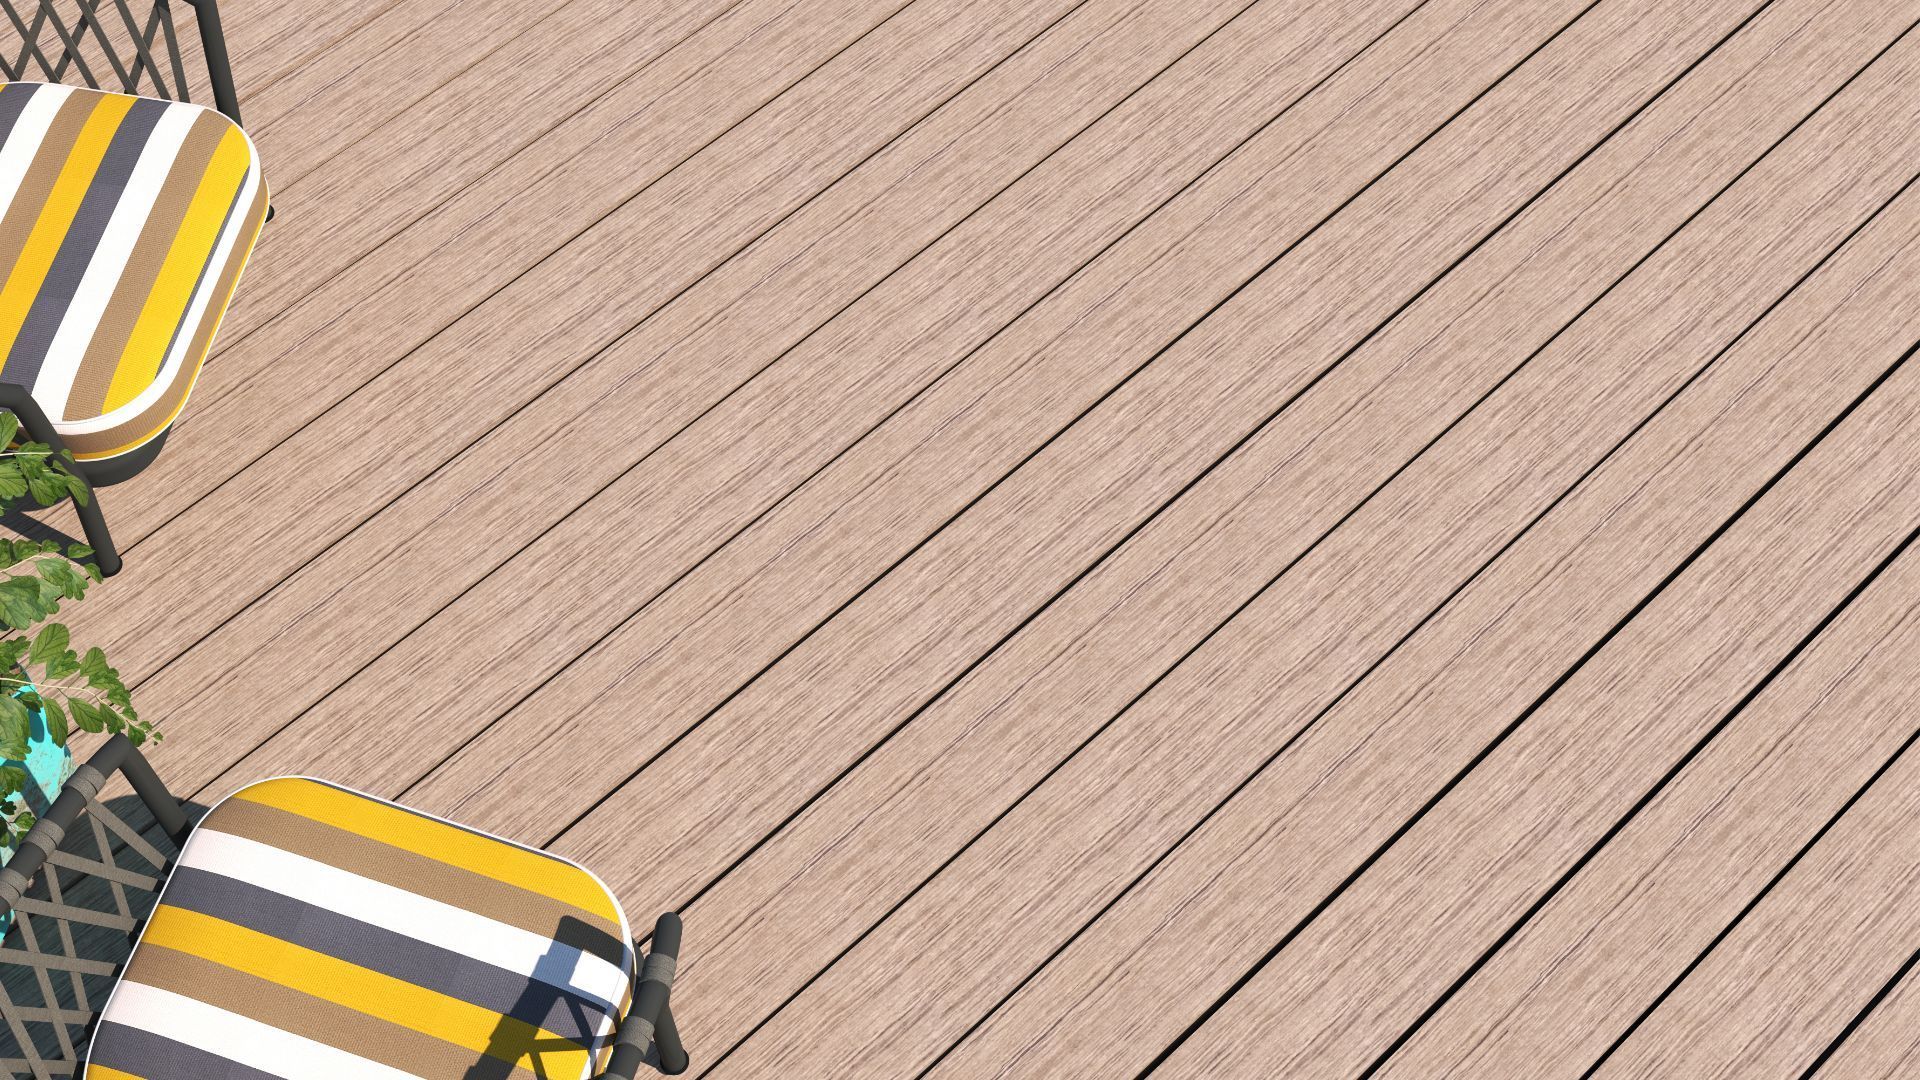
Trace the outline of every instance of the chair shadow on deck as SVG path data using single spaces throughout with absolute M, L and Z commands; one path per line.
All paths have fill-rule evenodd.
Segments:
M 19 538 L 36 541 L 53 540 L 58 542 L 64 547 L 71 544 L 84 542 L 83 538 L 76 537 L 16 507 L 0 515 L 0 530 Z
M 569 1064 L 554 1064 L 580 1052 L 581 1045 L 563 1038 L 540 1038 L 540 1030 L 597 1031 L 604 1014 L 587 999 L 560 987 L 570 983 L 581 954 L 614 955 L 633 947 L 572 916 L 562 916 L 551 937 L 552 944 L 539 961 L 519 1000 L 502 1018 L 492 1034 L 483 1057 L 463 1075 L 462 1080 L 513 1080 L 517 1069 L 523 1068 L 542 1080 L 578 1077 L 577 1057 Z
M 114 880 L 67 861 L 55 867 L 59 892 L 48 892 L 49 874 L 41 874 L 26 895 L 44 901 L 53 897 L 73 908 L 131 920 L 130 924 L 80 919 L 58 923 L 43 919 L 38 928 L 10 927 L 0 947 L 0 996 L 27 1021 L 19 1026 L 0 1024 L 0 1070 L 17 1076 L 29 1054 L 21 1044 L 23 1038 L 34 1043 L 34 1053 L 49 1061 L 62 1061 L 83 1050 L 138 933 L 157 902 L 158 891 Z M 117 835 L 88 827 L 73 829 L 61 849 L 66 858 L 100 862 L 128 872 L 152 873 L 157 870 Z M 164 854 L 174 850 L 139 796 L 129 794 L 107 798 L 101 805 Z M 60 965 L 49 971 L 21 961 L 37 955 L 58 955 L 88 966 L 83 972 Z M 182 803 L 189 816 L 196 821 L 208 808 L 195 803 Z M 30 797 L 30 807 L 43 815 L 47 807 Z M 55 1025 L 67 1027 L 64 1038 Z

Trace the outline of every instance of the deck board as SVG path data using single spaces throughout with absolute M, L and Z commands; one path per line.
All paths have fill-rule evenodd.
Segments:
M 620 259 L 641 244 L 682 257 L 725 254 L 665 242 L 662 220 L 738 228 L 748 209 L 733 202 L 758 174 L 710 171 L 661 188 L 658 182 L 748 119 L 760 116 L 758 127 L 736 135 L 731 160 L 774 172 L 824 154 L 821 146 L 787 144 L 792 109 L 812 109 L 817 127 L 833 102 L 833 89 L 857 94 L 861 83 L 846 70 L 871 57 L 861 52 L 840 64 L 840 80 L 802 102 L 783 88 L 799 84 L 901 7 L 900 0 L 843 0 L 799 13 L 790 0 L 763 0 L 751 9 L 738 5 L 644 68 L 640 76 L 514 153 L 503 168 L 491 151 L 468 163 L 469 148 L 515 145 L 515 131 L 546 128 L 550 115 L 500 98 L 498 80 L 482 87 L 472 122 L 487 138 L 459 140 L 459 157 L 422 132 L 448 132 L 447 116 L 410 112 L 360 158 L 369 180 L 325 197 L 321 237 L 374 222 L 372 236 L 345 248 L 353 273 L 321 275 L 330 245 L 313 244 L 323 285 L 264 329 L 221 351 L 196 392 L 195 420 L 216 433 L 156 464 L 164 479 L 122 498 L 131 548 L 165 525 L 191 533 L 194 518 L 225 514 L 228 502 L 203 503 L 217 488 L 225 499 L 285 485 L 274 465 L 310 477 L 282 446 L 323 414 L 341 430 L 353 430 L 378 403 L 364 385 L 409 358 L 388 383 L 468 372 L 473 351 L 514 360 L 478 370 L 521 375 L 508 385 L 529 390 L 527 364 L 564 371 L 628 326 L 627 295 L 657 281 L 593 272 L 610 264 L 651 271 L 654 264 Z M 720 220 L 701 217 L 672 198 L 716 184 L 729 196 L 711 198 Z M 762 197 L 812 195 L 801 176 Z M 867 132 L 891 117 L 862 116 Z M 584 339 L 582 350 L 562 351 L 561 342 Z M 788 110 L 762 111 L 776 99 L 788 102 Z M 455 198 L 422 196 L 437 186 Z M 246 485 L 228 483 L 245 467 Z M 543 299 L 538 319 L 525 317 Z M 447 383 L 474 392 L 464 379 Z
M 1879 774 L 1907 751 L 1920 720 L 1912 694 L 1884 665 L 1920 645 L 1919 561 L 1909 555 L 1896 561 L 1751 703 L 1728 718 L 1727 732 L 1716 737 L 1607 844 L 1590 850 L 1573 876 L 1394 1056 L 1379 1075 L 1403 1080 L 1458 1069 L 1481 1075 L 1578 1075 L 1577 1064 L 1596 1059 L 1752 904 L 1760 903 L 1852 806 L 1864 787 L 1893 780 Z M 1704 880 L 1721 884 L 1706 896 L 1696 886 Z M 1567 1064 L 1556 1071 L 1538 1064 L 1558 1058 Z
M 1091 919 L 1178 843 L 1154 900 L 1132 925 L 1154 934 L 1156 949 L 1186 953 L 1202 927 L 1217 931 L 1245 960 L 1194 967 L 1192 978 L 1230 981 L 1267 947 L 1242 921 L 1302 917 L 1451 773 L 1427 748 L 1445 738 L 1464 764 L 1475 724 L 1500 725 L 1497 709 L 1407 716 L 1401 737 L 1380 729 L 1381 706 L 1364 698 L 1312 719 L 1622 438 L 1891 193 L 1893 155 L 1882 172 L 1882 190 L 1822 205 L 1832 160 L 1782 158 L 1783 172 L 1816 171 L 1796 209 L 1772 176 L 1751 183 L 1721 211 L 1734 221 L 1763 201 L 1796 226 L 1743 233 L 1705 226 L 1638 274 L 1639 288 L 1596 310 L 1534 364 L 1425 457 L 1136 703 L 1007 816 L 872 932 L 742 1048 L 742 1073 L 793 1066 L 799 1053 L 878 1075 L 916 1070 Z M 1312 732 L 1234 802 L 1210 834 L 1268 837 L 1267 857 L 1202 844 L 1187 862 L 1182 838 L 1310 721 Z M 1133 973 L 1165 1008 L 1172 957 L 1142 958 Z M 1097 1013 L 1102 1024 L 1139 1027 L 1149 1021 L 1123 1004 Z M 1705 275 L 1719 284 L 1702 296 L 1675 297 L 1670 282 Z M 1799 246 L 1800 254 L 1753 273 L 1775 244 Z M 1401 692 L 1402 680 L 1375 677 L 1362 684 L 1377 694 Z M 1467 686 L 1501 690 L 1525 705 L 1523 687 L 1475 680 Z M 1130 1053 L 1153 1042 L 1110 1035 L 1114 1053 Z M 1249 875 L 1304 876 L 1304 881 L 1245 883 Z M 1044 874 L 1044 891 L 1010 887 Z M 1862 96 L 1861 114 L 1889 89 Z M 1277 500 L 1269 515 L 1283 515 L 1292 500 Z
M 770 401 L 807 402 L 804 390 L 846 347 L 844 330 L 830 347 L 793 355 L 832 321 L 888 326 L 886 349 L 920 331 L 984 336 L 996 310 L 1010 310 L 1071 271 L 1074 260 L 1131 224 L 1246 134 L 1265 95 L 1249 90 L 1245 108 L 1224 111 L 1217 131 L 1145 171 L 1127 151 L 1148 124 L 1166 125 L 1195 105 L 1181 90 L 1219 86 L 1172 72 L 1135 91 L 1180 51 L 1245 5 L 1198 5 L 1164 10 L 1147 26 L 1122 3 L 1084 6 L 717 272 L 702 281 L 538 403 L 184 659 L 184 669 L 223 671 L 287 697 L 285 716 L 326 697 L 287 753 L 302 755 L 356 710 L 355 699 L 454 643 L 477 671 L 496 668 L 488 658 L 538 649 L 556 668 L 670 579 L 680 553 L 639 539 L 678 525 L 705 551 L 803 477 L 810 459 L 792 450 L 725 506 L 740 518 L 723 517 L 718 494 L 701 507 L 707 526 L 695 533 L 687 520 L 643 517 L 743 466 L 720 456 L 742 437 L 727 421 L 767 420 Z M 340 576 L 364 566 L 345 592 L 416 614 L 388 636 L 351 645 L 300 683 L 281 683 L 282 645 L 321 635 L 352 640 L 350 626 L 315 627 L 313 617 L 336 619 L 351 608 L 312 601 L 341 588 Z M 582 560 L 621 562 L 608 570 L 631 582 L 596 620 L 584 606 L 521 626 L 500 625 L 491 615 L 553 571 L 588 572 Z M 473 687 L 467 722 L 479 724 L 504 711 L 528 686 L 503 669 Z M 813 437 L 815 463 L 835 451 L 834 431 L 857 437 L 859 416 L 842 403 L 843 415 L 793 427 L 794 437 Z M 699 408 L 771 365 L 803 366 L 799 379 L 769 372 L 738 393 L 754 404 L 722 406 L 660 450 Z M 1050 152 L 1128 94 L 1150 94 L 1157 106 L 1126 110 L 1124 123 L 1096 122 L 1085 151 Z M 1169 39 L 1155 66 L 1100 64 L 1142 34 Z M 557 427 L 544 445 L 579 467 L 555 478 L 543 457 L 497 458 Z M 1245 47 L 1272 34 L 1272 23 L 1253 19 L 1261 32 L 1240 35 L 1234 56 L 1249 67 L 1288 68 Z M 484 528 L 535 486 L 544 486 L 554 505 Z M 1005 244 L 1018 237 L 1034 254 L 1025 279 L 1004 280 Z M 1036 81 L 1045 109 L 1012 112 Z M 377 777 L 383 785 L 417 780 L 422 769 Z M 1028 172 L 1051 156 L 1050 186 Z M 922 382 L 945 353 L 928 348 Z M 431 575 L 457 550 L 462 566 Z M 935 186 L 948 197 L 929 203 L 923 187 Z M 883 279 L 891 299 L 870 295 Z M 340 688 L 368 660 L 373 668 Z M 205 682 L 184 672 L 182 686 Z M 633 378 L 639 366 L 658 378 Z M 980 290 L 955 288 L 978 278 Z
M 1613 227 L 1593 202 L 1694 115 L 1688 106 L 1711 98 L 1722 87 L 1708 80 L 1696 99 L 1659 114 L 1663 122 L 1634 132 L 1619 154 L 1595 158 L 1409 313 L 1383 340 L 1369 345 L 1288 410 L 1248 448 L 1102 565 L 924 712 L 881 713 L 913 719 L 900 741 L 863 763 L 794 826 L 693 908 L 726 929 L 727 940 L 691 970 L 722 964 L 729 1002 L 769 994 L 764 966 L 792 952 L 828 956 L 848 939 L 825 932 L 843 922 L 849 935 L 907 891 L 1250 596 L 1556 329 L 1542 324 L 1531 338 L 1506 334 L 1516 312 L 1559 308 L 1567 319 L 1767 143 L 1762 131 L 1744 159 L 1729 145 L 1722 178 L 1703 168 L 1691 192 L 1663 170 L 1651 169 L 1646 190 L 1631 186 L 1607 196 L 1612 206 L 1642 206 L 1653 188 L 1669 200 L 1670 222 L 1651 217 L 1637 232 Z M 1033 519 L 1034 496 L 1022 492 L 976 526 L 958 522 L 939 538 L 928 566 L 884 598 L 868 625 L 924 635 L 960 595 L 986 596 L 985 582 L 1021 582 L 1010 560 L 961 564 L 959 551 L 1028 554 L 1051 521 Z M 757 835 L 716 815 L 712 825 L 688 832 L 690 844 L 651 863 L 643 888 L 667 903 L 703 884 L 702 871 L 739 851 L 713 846 Z M 860 903 L 817 911 L 819 890 L 856 873 L 867 885 Z M 965 811 L 914 828 L 912 807 L 925 801 L 965 801 Z M 1068 469 L 1041 474 L 1028 491 L 1074 490 Z M 1541 256 L 1541 243 L 1585 219 L 1591 230 Z M 804 701 L 818 714 L 835 693 L 860 700 L 831 683 Z M 1401 371 L 1409 373 L 1396 395 L 1371 395 L 1372 388 Z M 724 751 L 678 771 L 692 778 L 727 759 Z M 890 685 L 898 675 L 868 671 L 851 685 Z M 1316 446 L 1342 446 L 1349 461 L 1331 462 Z M 787 781 L 767 775 L 742 786 L 751 791 Z M 651 811 L 668 813 L 679 790 L 671 790 Z M 1475 310 L 1464 299 L 1478 294 L 1499 300 Z M 786 932 L 795 922 L 818 927 L 813 936 Z M 762 760 L 736 745 L 726 749 L 741 761 Z M 1011 588 L 1013 596 L 1045 595 L 1045 589 Z M 726 811 L 737 820 L 746 808 L 735 798 Z M 863 657 L 842 638 L 834 651 Z M 1049 718 L 1043 730 L 1029 729 L 1036 715 Z M 612 859 L 617 848 L 587 842 Z M 857 833 L 876 842 L 843 843 Z
M 638 701 L 679 722 L 594 767 L 599 789 L 646 765 L 597 820 L 671 806 L 675 820 L 713 822 L 688 837 L 739 844 L 754 826 L 770 826 L 845 767 L 1259 421 L 1268 401 L 1284 400 L 1333 359 L 1300 331 L 1355 335 L 1413 292 L 1531 190 L 1525 168 L 1552 175 L 1551 147 L 1516 168 L 1508 186 L 1490 184 L 1479 203 L 1431 229 L 1392 235 L 1375 216 L 1341 208 L 1386 201 L 1417 187 L 1419 174 L 1390 166 L 1432 136 L 1424 161 L 1443 159 L 1472 140 L 1446 121 L 1567 22 L 1567 7 L 1441 4 L 1422 10 L 1456 27 L 1403 59 L 1381 54 L 1404 97 L 1376 92 L 1376 68 L 1348 67 L 1308 100 L 1327 105 L 1288 116 L 1121 244 L 899 413 L 587 656 L 547 683 L 421 787 L 428 802 L 453 794 L 462 813 L 512 829 L 520 809 L 494 798 L 485 777 L 499 766 L 492 752 L 553 715 L 575 715 L 582 701 Z M 1243 305 L 1288 292 L 1288 331 L 1303 338 L 1286 358 L 1218 362 L 1183 336 L 1227 300 Z M 758 762 L 792 722 L 806 723 L 812 735 L 776 776 L 756 777 L 754 802 L 718 806 L 696 777 L 732 762 Z M 1362 297 L 1301 296 L 1300 290 L 1345 252 L 1334 234 L 1372 252 L 1367 268 L 1379 275 Z M 966 597 L 964 618 L 951 603 L 917 606 L 937 581 Z M 604 832 L 591 818 L 562 845 L 576 851 Z M 977 560 L 952 559 L 943 544 L 950 531 L 966 539 Z M 1049 490 L 1057 505 L 1043 514 L 1026 511 L 1032 490 Z M 1313 133 L 1304 152 L 1285 146 L 1296 125 Z M 732 659 L 688 669 L 683 658 L 694 653 Z M 1030 533 L 1000 536 L 1014 522 Z M 1196 399 L 1219 404 L 1193 414 Z
M 1792 1075 L 1810 1065 L 1920 945 L 1920 835 L 1920 755 L 1904 754 L 1863 794 L 1858 803 L 1761 903 L 1727 935 L 1600 1067 L 1596 1078 L 1691 1076 L 1709 1080 L 1760 1075 Z M 1910 728 L 1916 719 L 1912 695 L 1905 695 L 1898 712 Z
M 403 284 L 389 287 L 371 325 L 337 318 L 304 348 L 333 356 L 333 364 L 301 373 L 283 366 L 248 378 L 238 397 L 216 398 L 201 410 L 214 423 L 226 407 L 244 408 L 270 432 L 294 426 L 293 409 L 262 412 L 253 395 L 290 395 L 315 415 L 329 395 L 353 391 L 322 423 L 300 427 L 209 496 L 165 521 L 147 548 L 147 559 L 166 566 L 177 607 L 163 620 L 137 609 L 126 624 L 108 620 L 113 632 L 175 647 L 147 650 L 159 660 L 194 641 L 194 628 L 217 625 L 576 369 L 645 314 L 903 130 L 1051 19 L 1046 10 L 1007 11 L 945 1 L 862 42 L 775 106 L 730 129 L 684 82 L 674 94 L 686 103 L 687 122 L 728 132 L 694 157 L 701 165 L 679 171 L 543 261 L 514 243 L 513 229 L 480 229 L 469 238 L 498 252 L 456 245 L 409 269 Z M 209 590 L 193 521 L 222 519 L 240 505 L 250 506 L 248 535 L 228 534 L 245 567 Z M 522 196 L 544 206 L 612 197 L 570 169 Z M 415 453 L 391 455 L 375 440 L 339 440 L 340 431 L 371 430 L 382 424 L 406 426 L 417 438 Z M 444 332 L 393 340 L 401 325 L 438 322 L 433 313 L 488 297 Z M 630 245 L 645 242 L 661 253 L 661 259 L 631 260 Z M 330 349 L 336 335 L 351 342 L 347 355 Z M 825 21 L 817 12 L 806 22 L 816 37 Z M 529 268 L 539 269 L 513 279 L 512 265 Z M 600 147 L 599 174 L 611 167 Z M 144 508 L 128 500 L 136 521 Z
M 1908 956 L 1904 969 L 1884 989 L 1887 996 L 1871 998 L 1862 1005 L 1855 1024 L 1843 1029 L 1818 1060 L 1812 1076 L 1821 1080 L 1894 1080 L 1920 1069 L 1920 992 L 1920 982 L 1910 976 L 1920 953 L 1920 947 Z
M 1366 1068 L 1487 947 L 1646 791 L 1758 683 L 1920 520 L 1910 506 L 1920 480 L 1900 446 L 1911 430 L 1920 371 L 1908 370 L 1839 429 L 1686 572 L 1573 676 L 1511 734 L 1488 740 L 1489 753 L 1429 813 L 1422 808 L 1415 827 L 1383 852 L 1323 915 L 1267 938 L 1285 948 L 1262 958 L 1256 975 L 1193 1034 L 1167 1064 L 1169 1075 L 1208 1075 L 1210 1070 L 1244 1068 L 1270 1054 L 1306 1075 L 1353 1075 Z M 1480 730 L 1479 698 L 1457 686 L 1492 679 L 1520 682 L 1519 670 L 1453 665 L 1448 671 L 1453 693 L 1420 717 L 1475 716 L 1460 727 Z M 1251 815 L 1288 788 L 1264 782 L 1241 796 L 1237 821 L 1228 810 L 1209 827 L 1241 836 L 1258 828 Z M 1207 890 L 1243 907 L 1263 894 L 1258 883 L 1238 874 Z M 1299 856 L 1284 838 L 1235 852 L 1237 866 Z M 1576 602 L 1577 593 L 1549 595 L 1561 610 Z M 1382 986 L 1383 957 L 1391 957 L 1396 978 Z M 1375 782 L 1386 788 L 1390 769 L 1375 761 Z M 1418 758 L 1443 777 L 1455 775 L 1445 764 Z M 1501 710 L 1486 717 L 1493 727 L 1512 715 Z M 1542 676 L 1563 670 L 1549 655 Z
M 264 774 L 311 771 L 578 858 L 609 880 L 635 917 L 677 907 L 689 924 L 676 1007 L 700 1075 L 780 1075 L 1582 1075 L 1863 1076 L 1910 1071 L 1916 1008 L 1913 646 L 1920 492 L 1919 0 L 1355 0 L 557 0 L 348 0 L 316 9 L 233 0 L 223 15 L 279 209 L 168 452 L 139 479 L 103 494 L 129 566 L 73 616 L 77 640 L 106 645 L 170 737 L 156 760 L 174 787 L 205 801 Z

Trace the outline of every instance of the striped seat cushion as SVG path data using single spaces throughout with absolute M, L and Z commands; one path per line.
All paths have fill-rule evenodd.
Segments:
M 387 1080 L 393 1078 L 526 1080 L 589 1077 L 601 1067 L 633 984 L 634 950 L 619 904 L 595 877 L 572 863 L 342 788 L 302 777 L 254 783 L 216 806 L 194 831 L 100 1019 L 85 1074 L 91 1080 L 255 1080 Z
M 19 82 L 0 86 L 0 289 L 0 380 L 28 388 L 79 459 L 98 462 L 134 451 L 168 429 L 189 394 L 267 210 L 267 193 L 251 141 L 228 118 L 204 107 L 59 85 Z

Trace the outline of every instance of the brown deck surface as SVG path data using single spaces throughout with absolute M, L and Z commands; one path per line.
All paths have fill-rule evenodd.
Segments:
M 77 614 L 76 637 L 107 646 L 169 736 L 155 762 L 175 788 L 204 802 L 265 774 L 315 773 L 582 859 L 643 919 L 676 907 L 689 927 L 675 1006 L 699 1075 L 768 1076 L 1897 1077 L 1920 1075 L 1920 673 L 1920 211 L 1920 0 L 372 0 L 312 5 L 229 0 L 224 19 L 278 208 L 184 419 L 156 466 L 103 498 L 128 567 Z

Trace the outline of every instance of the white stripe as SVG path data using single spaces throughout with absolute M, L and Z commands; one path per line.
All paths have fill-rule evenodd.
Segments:
M 176 105 L 168 108 L 158 121 L 133 171 L 51 344 L 31 393 L 56 422 L 63 416 L 73 381 L 135 246 L 200 109 Z
M 417 1076 L 167 990 L 124 980 L 115 990 L 108 1012 L 102 1019 L 207 1051 L 217 1056 L 287 1080 L 418 1080 Z
M 70 87 L 50 85 L 34 89 L 32 99 L 26 105 L 0 150 L 0 215 L 11 207 L 59 109 L 74 90 Z M 34 84 L 14 84 L 22 88 Z
M 601 958 L 528 931 L 318 861 L 203 825 L 192 836 L 178 864 L 237 880 L 500 967 L 589 997 L 615 1010 L 627 986 L 625 972 Z
M 174 379 L 181 374 L 189 350 L 205 311 L 218 289 L 219 279 L 234 251 L 260 181 L 260 169 L 257 160 L 250 162 L 238 199 L 234 203 L 224 231 L 216 243 L 191 300 L 185 317 L 178 325 L 179 333 L 153 382 L 127 403 L 97 418 L 81 418 L 72 422 L 55 424 L 62 433 L 91 433 L 111 428 L 151 406 L 168 392 Z

